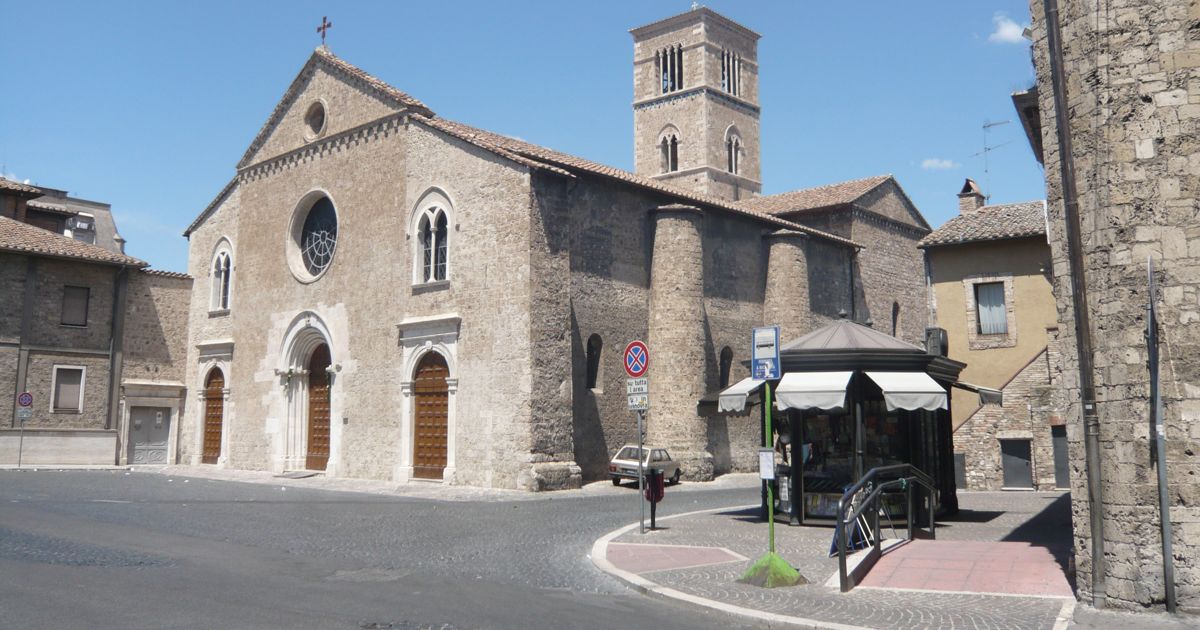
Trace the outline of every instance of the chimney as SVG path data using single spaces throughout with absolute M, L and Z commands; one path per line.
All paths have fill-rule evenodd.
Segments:
M 971 179 L 967 177 L 961 191 L 958 194 L 960 214 L 968 214 L 977 210 L 985 204 L 985 198 L 975 182 Z

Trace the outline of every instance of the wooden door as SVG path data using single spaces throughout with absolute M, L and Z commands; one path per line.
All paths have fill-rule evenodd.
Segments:
M 445 361 L 438 353 L 430 352 L 422 359 L 417 368 L 414 380 L 415 409 L 414 460 L 414 476 L 419 478 L 442 479 L 447 460 L 448 414 L 448 381 L 449 371 Z
M 223 408 L 225 381 L 222 371 L 218 368 L 214 368 L 209 374 L 206 384 L 202 456 L 201 461 L 206 464 L 216 464 L 221 454 L 221 449 L 223 417 Z
M 308 430 L 307 437 L 306 470 L 325 470 L 328 462 L 330 447 L 330 392 L 329 375 L 327 371 L 331 364 L 329 349 L 326 345 L 322 345 L 314 350 L 308 365 Z

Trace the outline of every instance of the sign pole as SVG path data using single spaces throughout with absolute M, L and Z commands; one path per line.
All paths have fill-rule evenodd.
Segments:
M 640 507 L 640 533 L 645 535 L 645 502 L 644 498 L 645 486 L 644 461 L 645 457 L 644 446 L 644 411 L 638 410 L 638 456 L 639 490 L 638 495 Z
M 766 427 L 765 446 L 774 452 L 771 407 L 771 394 L 770 381 L 764 382 L 765 393 L 766 417 Z M 769 534 L 769 553 L 775 553 L 775 532 L 774 527 L 775 523 L 774 512 L 774 495 L 771 484 L 768 482 L 767 488 L 768 492 L 768 512 Z
M 25 419 L 21 417 L 20 422 L 19 443 L 17 469 L 20 469 L 22 465 L 23 449 L 23 439 L 24 433 Z

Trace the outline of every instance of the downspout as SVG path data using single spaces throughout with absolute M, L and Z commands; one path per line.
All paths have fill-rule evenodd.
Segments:
M 1103 529 L 1103 494 L 1100 465 L 1100 426 L 1096 405 L 1092 343 L 1081 237 L 1081 231 L 1071 137 L 1067 115 L 1066 86 L 1062 66 L 1062 49 L 1057 0 L 1043 0 L 1044 6 L 1057 137 L 1059 145 L 1060 172 L 1064 206 L 1068 261 L 1070 274 L 1085 442 L 1091 547 L 1091 579 L 1092 605 L 1096 608 L 1104 608 L 1106 596 L 1106 576 Z
M 121 265 L 114 276 L 113 299 L 110 342 L 109 392 L 108 412 L 104 429 L 111 429 L 119 427 L 120 411 L 120 393 L 123 365 L 123 350 L 126 304 L 128 288 L 128 266 Z M 121 435 L 117 437 L 117 445 L 122 443 Z M 119 451 L 117 455 L 119 462 Z

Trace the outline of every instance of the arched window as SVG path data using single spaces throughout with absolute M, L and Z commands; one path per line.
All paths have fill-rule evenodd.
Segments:
M 729 386 L 732 365 L 733 353 L 730 347 L 726 346 L 721 350 L 719 368 L 719 386 L 723 389 Z
M 682 89 L 684 80 L 683 47 L 679 43 L 660 50 L 656 54 L 656 71 L 658 75 L 660 84 L 660 93 L 664 94 Z
M 337 240 L 337 217 L 333 204 L 328 197 L 323 196 L 316 201 L 308 212 L 301 229 L 299 247 L 305 269 L 312 277 L 320 276 L 328 267 L 332 260 Z
M 448 219 L 445 211 L 435 207 L 425 211 L 420 220 L 418 233 L 420 252 L 421 273 L 420 282 L 442 281 L 447 279 L 448 259 Z
M 673 132 L 663 136 L 660 143 L 662 173 L 679 171 L 678 160 L 678 141 L 677 137 Z
M 231 257 L 228 251 L 221 250 L 214 256 L 211 273 L 211 284 L 210 311 L 229 310 L 230 304 L 230 297 L 232 266 Z
M 740 169 L 741 142 L 739 136 L 731 134 L 727 139 L 726 143 L 727 153 L 727 169 L 729 173 L 738 174 Z
M 600 362 L 603 342 L 599 334 L 593 334 L 588 338 L 586 352 L 586 387 L 589 389 L 597 389 L 599 380 Z

